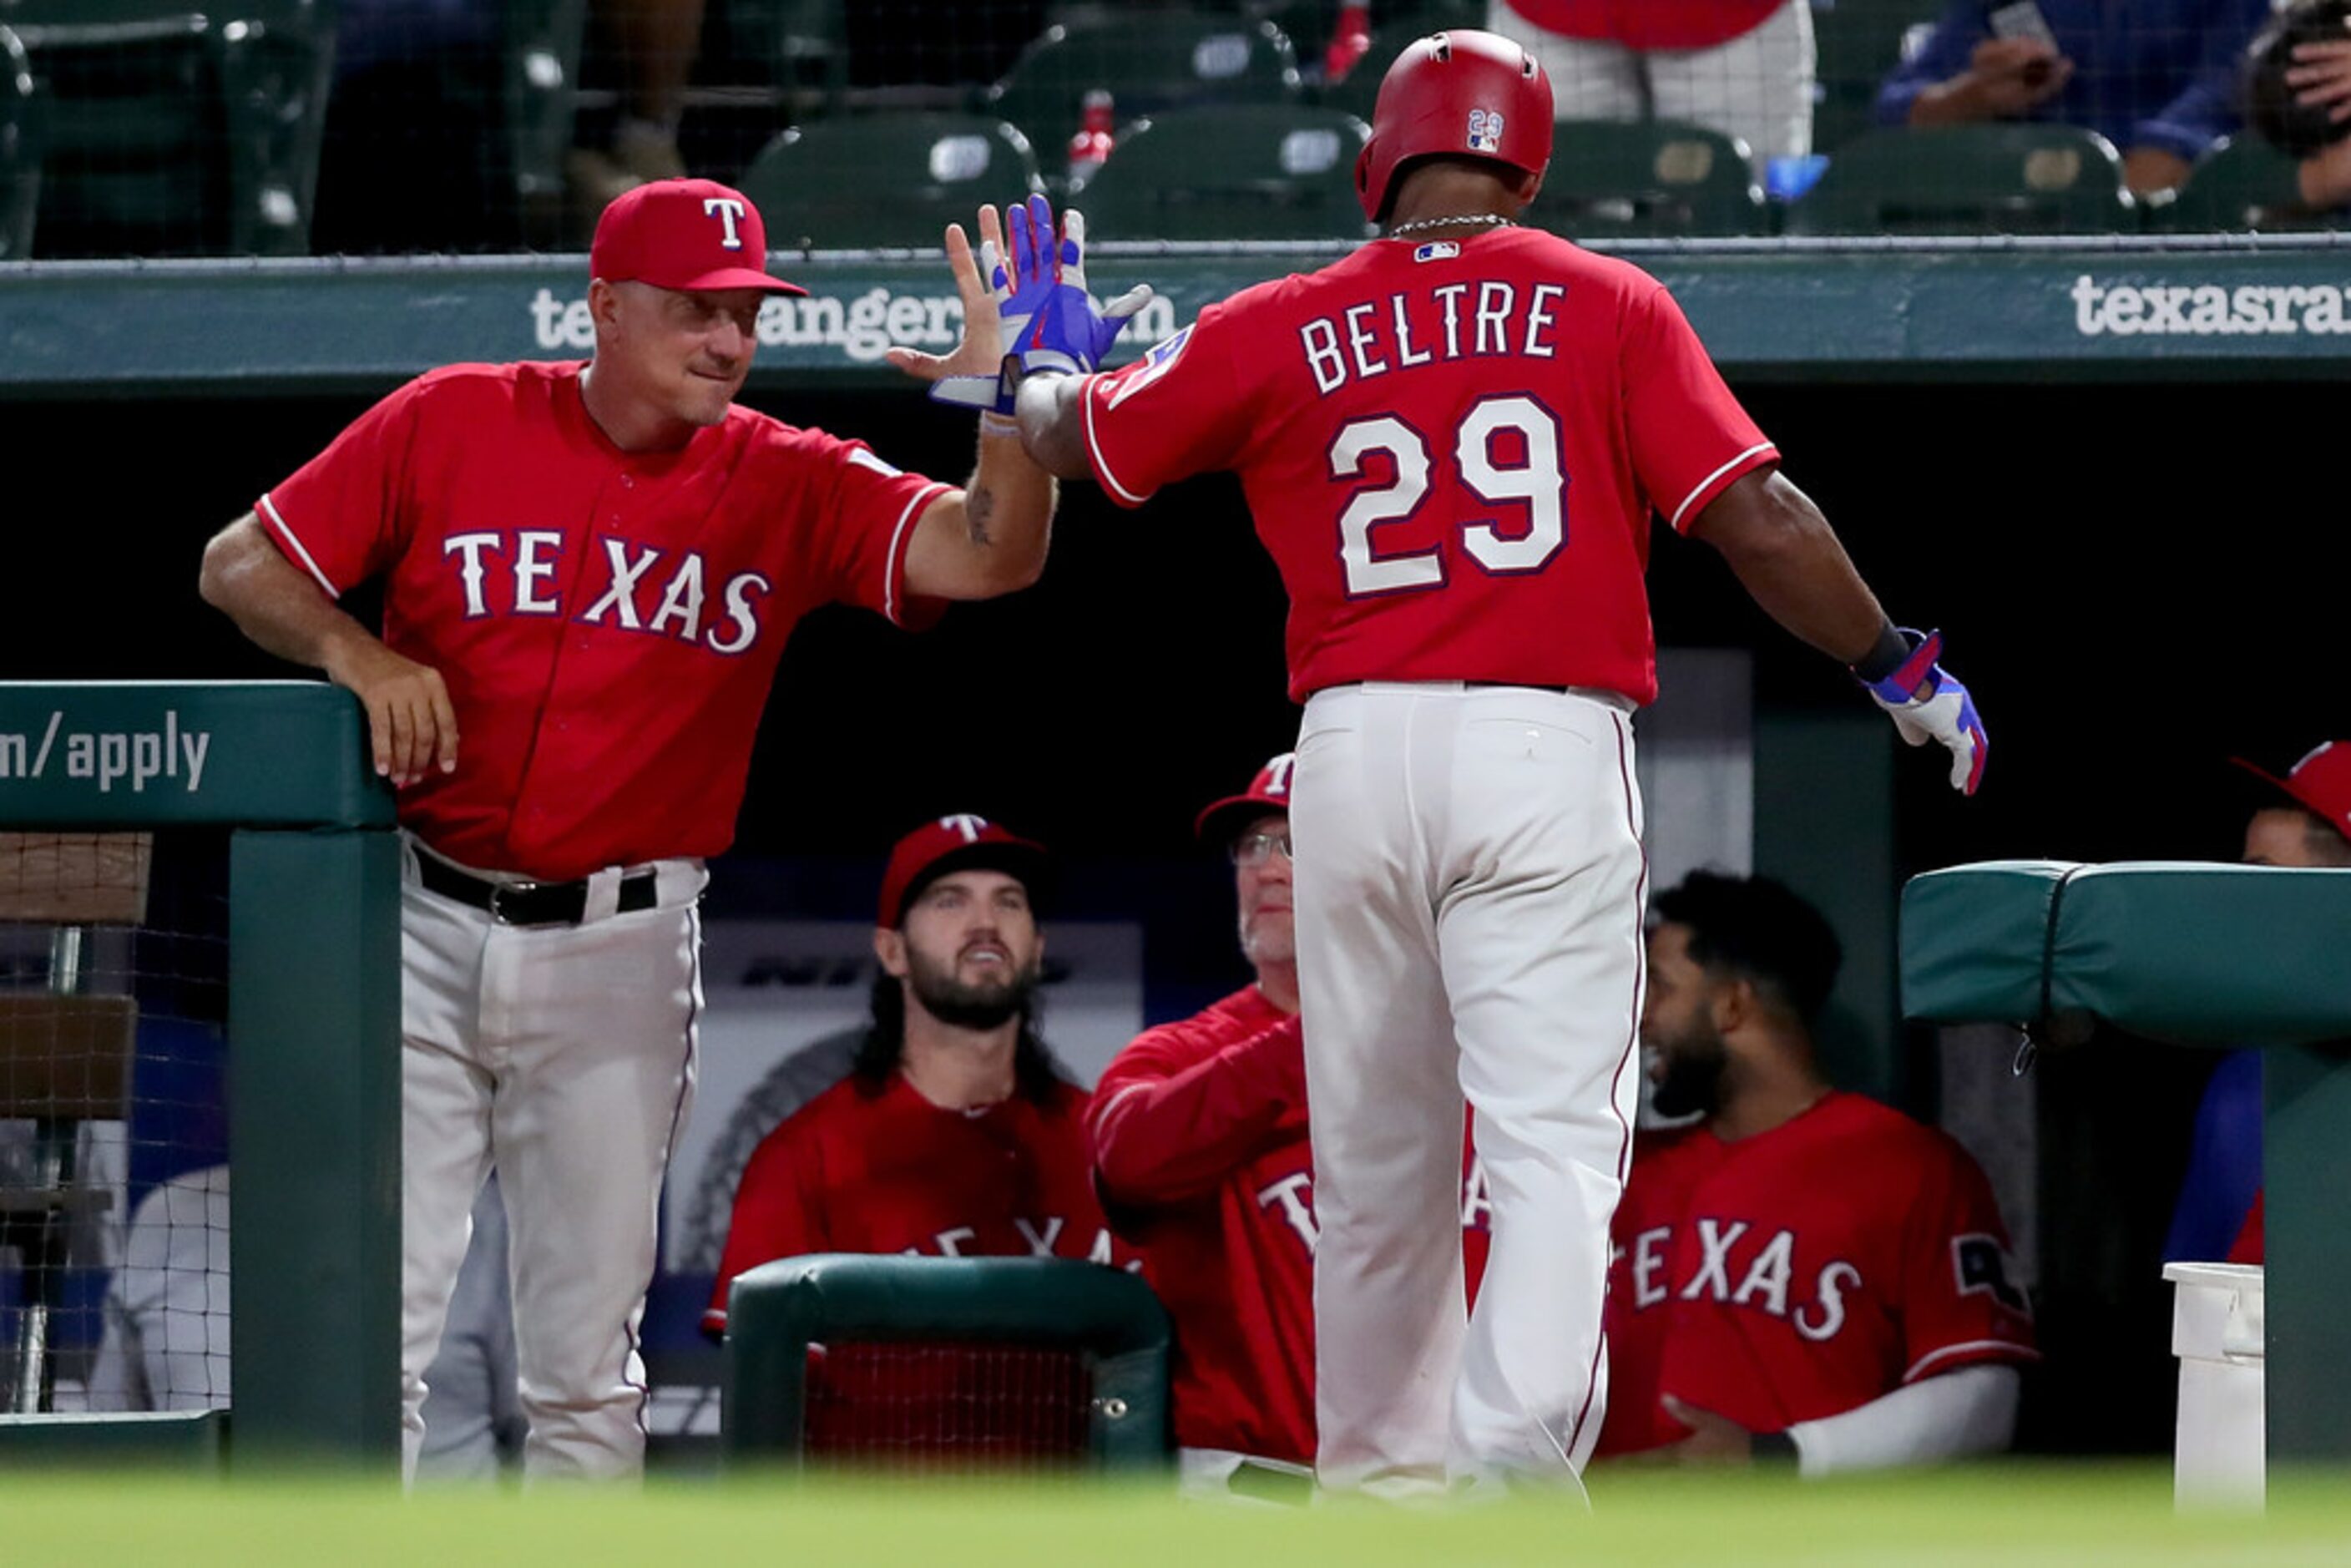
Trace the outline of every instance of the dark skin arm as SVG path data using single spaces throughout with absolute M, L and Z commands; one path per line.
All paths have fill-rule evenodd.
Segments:
M 1784 629 L 1818 650 L 1848 665 L 1858 663 L 1876 646 L 1888 622 L 1874 594 L 1861 578 L 1821 511 L 1773 466 L 1743 476 L 1707 507 L 1687 531 L 1719 550 L 1750 597 Z
M 1032 377 L 1020 385 L 1016 405 L 1021 440 L 1031 459 L 1049 473 L 1063 479 L 1088 478 L 1092 473 L 1084 441 L 1082 402 L 1084 378 L 1074 374 Z

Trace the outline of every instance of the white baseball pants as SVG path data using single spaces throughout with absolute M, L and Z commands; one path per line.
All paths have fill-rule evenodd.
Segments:
M 1605 1395 L 1601 1325 L 1612 1217 L 1626 1170 L 1635 1106 L 1646 884 L 1628 703 L 1612 695 L 1447 683 L 1372 684 L 1317 693 L 1303 714 L 1292 806 L 1300 977 L 1320 1241 L 1314 1257 L 1320 1477 L 1324 1486 L 1402 1495 L 1512 1476 L 1577 1480 L 1600 1431 Z M 1490 1257 L 1475 1312 L 1465 1315 L 1459 1223 L 1460 1132 L 1466 1094 L 1492 1197 Z
M 1527 21 L 1500 0 L 1491 0 L 1490 27 L 1521 43 L 1543 67 L 1553 86 L 1555 113 L 1559 119 L 1668 120 L 1697 123 L 1745 141 L 1759 177 L 1771 158 L 1810 153 L 1817 57 L 1809 0 L 1789 0 L 1751 31 L 1710 48 L 1639 52 L 1614 42 L 1552 35 Z
M 654 1265 L 659 1194 L 672 1144 L 691 1103 L 700 993 L 697 900 L 707 876 L 697 861 L 658 862 L 655 908 L 614 914 L 621 870 L 596 873 L 580 925 L 517 928 L 416 885 L 413 843 L 402 894 L 403 1020 L 402 1324 L 403 1464 L 412 1481 L 423 1434 L 424 1371 L 434 1356 L 470 1231 L 470 1209 L 488 1171 L 496 1168 L 507 1209 L 520 1400 L 530 1428 L 524 1457 L 526 1479 L 616 1479 L 642 1474 L 647 1393 L 637 1333 Z

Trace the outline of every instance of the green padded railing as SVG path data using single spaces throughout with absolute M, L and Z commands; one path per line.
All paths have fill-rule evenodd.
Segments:
M 1904 888 L 1900 925 L 1902 997 L 1907 1017 L 1939 1022 L 2001 1022 L 2031 1027 L 2068 1015 L 2090 1015 L 2136 1035 L 2185 1044 L 2263 1047 L 2267 1435 L 2272 1460 L 2351 1459 L 2351 1405 L 2340 1377 L 2351 1356 L 2351 1231 L 2340 1219 L 2351 1187 L 2351 870 L 2309 870 L 2182 862 L 2088 864 L 1998 861 L 1922 874 Z
M 823 1254 L 778 1260 L 747 1271 L 733 1281 L 728 1299 L 722 1449 L 730 1466 L 764 1461 L 798 1464 L 803 1457 L 809 1346 L 833 1339 L 869 1341 L 946 1340 L 1075 1348 L 1085 1352 L 1092 1370 L 1088 1442 L 1092 1463 L 1110 1469 L 1139 1469 L 1165 1465 L 1170 1451 L 1169 1364 L 1172 1336 L 1167 1316 L 1149 1287 L 1133 1274 L 1098 1265 L 1055 1259 L 946 1259 Z

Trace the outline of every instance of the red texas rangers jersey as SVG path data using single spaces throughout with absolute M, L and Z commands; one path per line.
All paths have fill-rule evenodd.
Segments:
M 1645 704 L 1656 695 L 1654 643 L 1644 583 L 1652 507 L 1684 529 L 1732 482 L 1779 456 L 1737 403 L 1669 295 L 1647 274 L 1542 233 L 1511 226 L 1458 241 L 1377 240 L 1318 273 L 1265 283 L 1204 310 L 1195 323 L 1123 370 L 1090 379 L 1081 408 L 1093 474 L 1114 500 L 1138 506 L 1163 484 L 1200 471 L 1234 470 L 1290 599 L 1287 640 L 1292 699 L 1359 680 L 1471 680 L 1613 689 Z
M 1604 1318 L 1609 1376 L 1605 1419 L 1594 1457 L 1640 1451 L 1680 1440 L 1690 1432 L 1664 1410 L 1657 1387 L 1669 1320 L 1671 1249 L 1693 1191 L 1729 1156 L 1729 1146 L 1702 1126 L 1638 1134 L 1629 1176 L 1611 1224 L 1611 1264 Z
M 332 596 L 386 574 L 383 641 L 446 680 L 461 736 L 458 766 L 402 790 L 401 820 L 435 849 L 462 863 L 556 880 L 666 857 L 715 855 L 731 841 L 757 725 L 786 636 L 803 613 L 831 601 L 870 606 L 904 623 L 936 608 L 907 604 L 904 559 L 915 517 L 949 486 L 889 467 L 861 444 L 789 426 L 739 405 L 678 450 L 624 454 L 605 437 L 582 405 L 580 364 L 459 365 L 416 379 L 379 403 L 256 507 L 278 548 Z
M 1838 1092 L 1782 1126 L 1724 1146 L 1718 1163 L 1697 1182 L 1670 1241 L 1667 1301 L 1635 1296 L 1635 1312 L 1667 1312 L 1661 1371 L 1635 1370 L 1629 1378 L 1757 1431 L 1771 1432 L 1848 1411 L 1921 1378 L 1974 1364 L 2037 1360 L 2029 1301 L 2015 1280 L 2005 1230 L 1981 1169 L 1951 1138 L 1862 1096 Z M 1629 1189 L 1638 1191 L 1644 1174 L 1636 1166 Z
M 1081 1121 L 1089 1096 L 1065 1082 L 1047 1107 L 1019 1095 L 976 1113 L 941 1108 L 926 1099 L 900 1073 L 876 1094 L 853 1076 L 838 1083 L 787 1118 L 756 1149 L 740 1180 L 713 1301 L 702 1325 L 713 1334 L 725 1329 L 727 1286 L 739 1272 L 777 1259 L 822 1252 L 893 1253 L 924 1256 L 1050 1256 L 1128 1266 L 1134 1254 L 1113 1242 L 1092 1187 Z
M 1149 1030 L 1123 1050 L 1103 1072 L 1087 1118 L 1098 1178 L 1118 1231 L 1141 1246 L 1144 1273 L 1176 1324 L 1175 1420 L 1177 1443 L 1311 1465 L 1316 1452 L 1311 1265 L 1316 1237 L 1301 1028 L 1296 1015 L 1280 1012 L 1252 985 L 1190 1019 Z M 1472 1296 L 1486 1258 L 1488 1209 L 1482 1169 L 1470 1157 L 1464 1186 L 1464 1257 Z

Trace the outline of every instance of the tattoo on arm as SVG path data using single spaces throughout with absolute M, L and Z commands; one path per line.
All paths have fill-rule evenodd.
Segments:
M 971 542 L 985 548 L 992 543 L 988 529 L 988 524 L 995 509 L 995 497 L 990 490 L 977 487 L 967 494 L 966 503 L 967 530 Z

